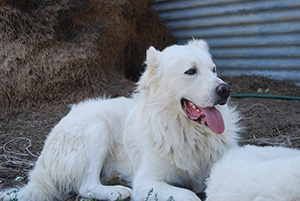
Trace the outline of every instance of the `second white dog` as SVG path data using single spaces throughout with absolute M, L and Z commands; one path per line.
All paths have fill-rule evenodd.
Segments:
M 131 196 L 134 201 L 143 201 L 149 189 L 154 189 L 153 195 L 157 193 L 159 200 L 166 200 L 171 196 L 178 201 L 200 201 L 196 194 L 204 190 L 205 186 L 204 182 L 208 175 L 212 164 L 220 158 L 226 150 L 237 146 L 238 116 L 226 103 L 230 93 L 230 86 L 217 77 L 215 65 L 212 60 L 206 43 L 201 40 L 194 40 L 183 46 L 175 45 L 167 48 L 161 52 L 152 47 L 148 48 L 146 61 L 147 67 L 138 84 L 136 92 L 132 98 L 120 98 L 104 100 L 89 100 L 74 106 L 68 115 L 61 120 L 54 128 L 47 139 L 43 150 L 34 168 L 29 177 L 30 181 L 20 192 L 18 196 L 20 201 L 39 200 L 64 200 L 73 192 L 86 197 L 102 200 L 111 200 L 124 199 Z M 127 181 L 134 191 L 124 186 L 108 186 L 104 184 L 115 175 Z M 154 200 L 153 196 L 148 200 Z
M 210 177 L 207 182 L 208 186 L 206 190 L 207 196 L 207 201 L 289 201 L 300 201 L 300 150 L 281 147 L 260 147 L 247 145 L 249 146 L 229 150 L 222 159 L 214 165 Z

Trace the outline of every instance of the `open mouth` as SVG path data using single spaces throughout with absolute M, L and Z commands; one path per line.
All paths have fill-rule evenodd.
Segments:
M 182 98 L 181 100 L 181 104 L 184 111 L 188 118 L 202 125 L 207 126 L 214 132 L 218 134 L 220 134 L 224 132 L 225 127 L 223 119 L 221 114 L 215 107 L 203 108 L 200 107 L 196 105 L 192 102 L 186 99 Z

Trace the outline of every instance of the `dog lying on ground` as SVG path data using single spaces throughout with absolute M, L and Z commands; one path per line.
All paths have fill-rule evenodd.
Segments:
M 233 149 L 227 152 L 222 159 L 213 166 L 210 177 L 207 182 L 207 187 L 206 191 L 207 195 L 207 201 L 289 201 L 300 201 L 300 150 L 281 147 L 259 147 L 247 145 L 247 146 Z
M 238 114 L 226 104 L 231 91 L 230 86 L 217 77 L 215 65 L 212 60 L 207 43 L 201 40 L 193 40 L 185 45 L 173 45 L 160 52 L 151 46 L 147 51 L 146 69 L 137 84 L 137 88 L 132 98 L 100 99 L 88 100 L 73 106 L 70 112 L 53 128 L 46 141 L 42 152 L 29 176 L 29 183 L 18 193 L 19 201 L 36 200 L 64 200 L 73 192 L 86 197 L 102 200 L 110 200 L 124 199 L 128 197 L 135 201 L 140 201 L 144 200 L 149 189 L 153 189 L 153 195 L 157 194 L 159 200 L 167 200 L 170 196 L 179 201 L 200 201 L 196 194 L 205 189 L 205 180 L 209 173 L 212 164 L 220 158 L 226 150 L 237 146 Z M 104 184 L 115 175 L 127 181 L 131 188 L 123 186 L 109 186 Z M 148 200 L 153 200 L 155 196 L 151 196 Z

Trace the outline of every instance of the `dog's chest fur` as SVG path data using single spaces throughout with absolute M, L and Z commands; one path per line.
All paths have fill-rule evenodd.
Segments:
M 135 142 L 126 141 L 125 145 L 138 144 L 138 147 L 131 147 L 127 149 L 132 153 L 128 154 L 137 156 L 134 161 L 141 161 L 144 155 L 152 155 L 155 157 L 147 159 L 152 161 L 156 160 L 159 165 L 169 167 L 164 169 L 169 170 L 165 174 L 166 181 L 177 186 L 182 186 L 191 189 L 196 192 L 202 191 L 205 186 L 203 181 L 207 178 L 210 169 L 213 163 L 220 158 L 229 145 L 226 145 L 226 141 L 223 136 L 213 133 L 207 129 L 203 128 L 196 123 L 189 120 L 182 114 L 180 114 L 175 111 L 165 110 L 161 111 L 148 109 L 147 112 L 137 113 L 133 121 L 139 126 L 135 129 L 139 135 L 129 138 Z M 131 154 L 134 152 L 139 154 Z

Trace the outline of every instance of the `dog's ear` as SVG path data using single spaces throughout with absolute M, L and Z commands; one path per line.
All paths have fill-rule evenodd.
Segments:
M 150 47 L 149 47 L 146 53 L 146 62 L 145 60 L 146 67 L 145 71 L 142 75 L 138 83 L 138 90 L 142 90 L 147 89 L 150 87 L 151 83 L 155 82 L 156 77 L 157 79 L 158 69 L 158 61 L 160 53 L 161 52 L 157 50 L 152 46 Z
M 203 40 L 199 39 L 193 39 L 188 42 L 188 45 L 193 46 L 194 46 L 198 47 L 207 52 L 209 52 L 209 47 L 207 43 Z
M 157 65 L 157 61 L 159 53 L 158 49 L 157 51 L 153 46 L 150 46 L 147 51 L 146 54 L 146 62 L 145 62 L 148 68 L 149 67 L 155 67 L 156 69 Z

